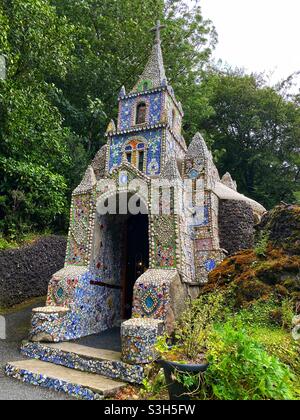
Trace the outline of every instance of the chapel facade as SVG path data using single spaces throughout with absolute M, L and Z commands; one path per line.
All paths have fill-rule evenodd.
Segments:
M 130 331 L 136 337 L 135 329 L 172 331 L 175 321 L 180 315 L 188 297 L 196 297 L 202 285 L 207 282 L 209 273 L 223 260 L 227 253 L 224 243 L 230 244 L 230 232 L 234 231 L 232 240 L 241 239 L 231 252 L 248 245 L 242 242 L 250 235 L 255 222 L 260 219 L 265 210 L 260 204 L 238 193 L 236 184 L 228 173 L 221 179 L 210 152 L 201 134 L 197 133 L 188 146 L 182 134 L 183 109 L 167 79 L 165 72 L 158 24 L 156 30 L 156 39 L 144 71 L 131 91 L 122 88 L 118 97 L 119 109 L 117 122 L 111 121 L 106 132 L 106 142 L 88 168 L 82 181 L 73 193 L 70 217 L 70 226 L 65 267 L 50 280 L 46 307 L 35 310 L 32 323 L 31 340 L 37 342 L 58 342 L 72 340 L 99 333 L 128 320 L 122 328 L 124 336 Z M 153 212 L 152 185 L 154 179 L 158 182 L 169 181 L 171 186 L 169 215 Z M 136 194 L 142 212 L 134 215 L 119 211 L 114 214 L 104 214 L 100 211 L 111 198 L 125 196 L 129 199 Z M 124 359 L 138 361 L 133 355 L 142 352 L 137 344 L 129 339 L 124 343 Z M 139 190 L 134 187 L 134 180 L 140 180 L 147 188 Z M 199 202 L 199 187 L 201 198 Z

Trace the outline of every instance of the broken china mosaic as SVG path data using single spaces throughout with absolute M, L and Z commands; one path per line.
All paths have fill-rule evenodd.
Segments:
M 66 307 L 70 310 L 64 314 L 55 313 L 48 313 L 44 311 L 34 313 L 32 319 L 31 339 L 35 341 L 42 335 L 46 336 L 48 341 L 58 342 L 68 340 L 73 340 L 84 336 L 98 333 L 114 326 L 121 316 L 120 311 L 120 306 L 121 294 L 120 290 L 102 286 L 94 285 L 90 283 L 97 281 L 96 275 L 88 270 L 80 270 L 78 274 L 73 271 L 71 275 L 67 269 L 60 271 L 60 280 L 57 278 L 50 284 L 48 296 L 48 306 L 50 308 L 49 304 Z M 68 284 L 70 280 L 74 282 L 70 292 Z M 57 294 L 59 294 L 59 299 L 57 302 Z
M 110 140 L 109 165 L 109 173 L 120 166 L 122 162 L 126 157 L 126 152 L 125 147 L 132 141 L 138 140 L 139 142 L 144 143 L 145 149 L 144 147 L 146 160 L 146 174 L 151 176 L 159 174 L 161 169 L 161 156 L 163 135 L 163 131 L 159 129 L 152 130 L 143 132 L 136 135 L 132 134 L 112 136 Z
M 136 110 L 139 104 L 144 103 L 147 105 L 146 119 L 145 124 L 152 126 L 160 123 L 163 106 L 164 98 L 164 92 L 159 92 L 157 93 L 153 93 L 146 95 L 138 95 L 137 97 L 131 98 L 121 99 L 119 106 L 119 112 L 118 131 L 123 131 L 128 130 L 136 126 Z

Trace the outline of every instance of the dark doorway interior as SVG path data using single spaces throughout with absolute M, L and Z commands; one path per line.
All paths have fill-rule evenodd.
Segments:
M 127 222 L 127 226 L 125 262 L 126 265 L 124 270 L 123 293 L 123 319 L 131 319 L 132 313 L 133 290 L 136 281 L 149 267 L 149 244 L 148 221 L 148 215 L 137 214 L 139 215 L 129 217 Z

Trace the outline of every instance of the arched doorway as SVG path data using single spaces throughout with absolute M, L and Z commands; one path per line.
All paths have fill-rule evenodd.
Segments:
M 117 317 L 124 320 L 131 318 L 132 313 L 133 293 L 135 282 L 149 267 L 149 219 L 145 203 L 141 199 L 141 212 L 135 215 L 123 213 L 124 206 L 120 212 L 118 203 L 116 214 L 106 214 L 102 215 L 98 213 L 98 207 L 101 203 L 101 196 L 97 205 L 97 220 L 94 238 L 94 252 L 93 265 L 99 285 L 103 284 L 109 287 L 120 290 L 120 303 L 117 308 L 114 308 Z M 116 199 L 119 200 L 121 195 L 117 194 Z
M 149 238 L 148 215 L 139 214 L 134 216 L 130 216 L 127 220 L 126 227 L 126 232 L 124 252 L 125 250 L 124 259 L 122 289 L 122 315 L 123 319 L 127 319 L 131 318 L 132 312 L 133 291 L 136 280 L 149 268 Z

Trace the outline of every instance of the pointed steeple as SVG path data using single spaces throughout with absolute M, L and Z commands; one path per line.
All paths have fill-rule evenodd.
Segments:
M 190 159 L 193 158 L 197 158 L 201 156 L 204 157 L 210 157 L 211 154 L 208 149 L 205 141 L 201 134 L 199 132 L 197 133 L 196 133 L 191 143 L 188 148 L 188 152 L 187 153 L 186 158 Z
M 116 130 L 116 126 L 114 120 L 112 119 L 108 125 L 106 132 L 106 134 L 108 134 L 112 133 Z
M 92 166 L 89 166 L 81 182 L 78 187 L 74 190 L 73 195 L 77 195 L 86 194 L 90 192 L 93 189 L 97 182 L 97 180 Z
M 119 98 L 122 98 L 126 96 L 126 89 L 124 85 L 123 85 L 121 89 L 119 94 Z
M 237 182 L 233 180 L 233 179 L 230 173 L 228 172 L 222 177 L 221 181 L 223 184 L 235 191 L 237 191 Z
M 155 41 L 150 57 L 144 70 L 137 83 L 133 89 L 131 93 L 143 92 L 143 90 L 156 89 L 154 88 L 165 87 L 167 84 L 167 80 L 164 67 L 163 56 L 161 46 L 160 30 L 165 27 L 159 23 L 161 22 L 159 20 L 156 26 L 150 31 L 155 31 L 156 35 Z

